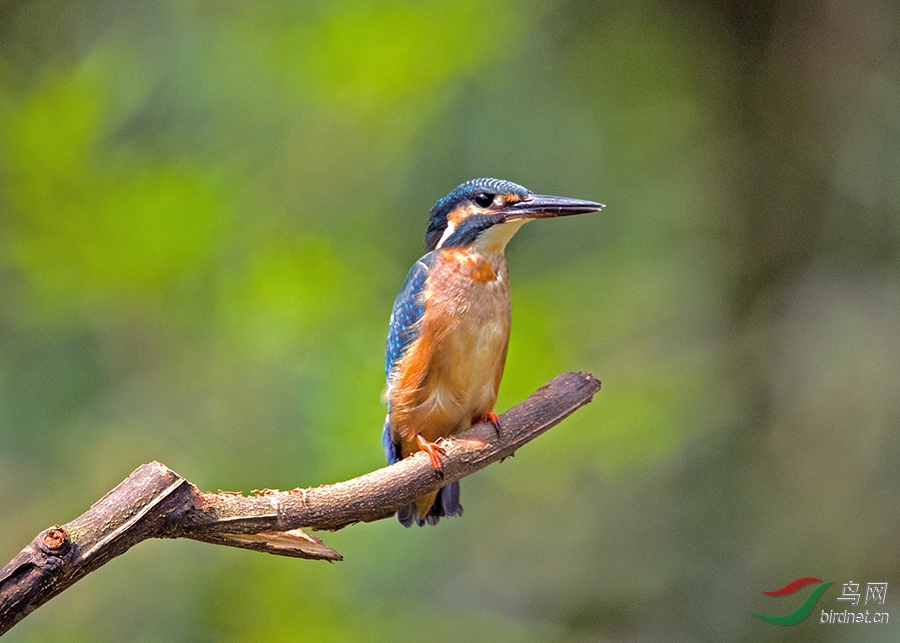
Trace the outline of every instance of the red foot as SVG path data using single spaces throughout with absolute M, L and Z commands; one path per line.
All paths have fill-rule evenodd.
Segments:
M 437 444 L 429 442 L 423 438 L 420 434 L 416 434 L 416 441 L 421 451 L 425 451 L 429 456 L 434 470 L 443 478 L 443 466 L 438 453 L 446 455 L 446 454 L 443 448 Z
M 495 430 L 498 435 L 500 434 L 500 426 L 499 419 L 498 415 L 492 412 L 489 412 L 473 420 L 473 425 L 481 422 L 488 421 L 492 424 Z

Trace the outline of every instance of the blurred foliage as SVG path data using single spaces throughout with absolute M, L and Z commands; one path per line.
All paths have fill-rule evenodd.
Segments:
M 356 476 L 381 465 L 383 347 L 390 307 L 407 269 L 420 253 L 428 208 L 457 184 L 476 175 L 509 178 L 538 191 L 601 200 L 610 206 L 601 215 L 528 225 L 509 246 L 515 320 L 499 410 L 509 407 L 564 369 L 592 369 L 605 383 L 595 402 L 507 462 L 464 481 L 466 516 L 431 529 L 403 530 L 394 520 L 350 528 L 325 538 L 347 561 L 329 566 L 180 542 L 146 543 L 92 575 L 15 627 L 9 641 L 578 640 L 896 640 L 896 626 L 768 626 L 743 610 L 778 611 L 757 593 L 807 574 L 844 582 L 889 582 L 887 610 L 899 620 L 900 561 L 892 549 L 900 524 L 900 341 L 900 9 L 886 0 L 776 3 L 546 2 L 430 1 L 274 3 L 32 0 L 0 3 L 0 555 L 10 558 L 42 528 L 75 517 L 140 464 L 157 458 L 205 489 L 292 488 Z

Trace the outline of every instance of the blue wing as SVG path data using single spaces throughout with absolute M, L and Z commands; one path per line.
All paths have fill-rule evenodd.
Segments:
M 385 361 L 386 376 L 389 378 L 396 362 L 402 357 L 406 350 L 415 338 L 416 332 L 415 324 L 421 317 L 426 307 L 419 296 L 424 288 L 435 253 L 431 252 L 418 259 L 409 272 L 402 288 L 395 301 L 390 320 Z
M 385 361 L 386 377 L 390 379 L 393 368 L 415 338 L 416 330 L 415 324 L 421 318 L 425 308 L 420 296 L 425 284 L 435 253 L 431 252 L 419 259 L 410 270 L 402 288 L 395 301 L 389 324 Z M 400 446 L 393 434 L 388 415 L 385 421 L 382 439 L 388 462 L 392 464 L 400 459 Z

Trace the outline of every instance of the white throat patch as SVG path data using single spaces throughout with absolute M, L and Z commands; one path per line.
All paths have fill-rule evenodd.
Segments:
M 480 251 L 487 253 L 503 253 L 507 244 L 515 234 L 530 219 L 519 219 L 513 221 L 497 224 L 489 228 L 479 235 L 472 245 Z

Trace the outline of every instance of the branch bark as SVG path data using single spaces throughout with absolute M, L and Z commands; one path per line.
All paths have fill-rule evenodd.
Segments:
M 313 488 L 284 491 L 267 490 L 247 496 L 232 492 L 205 493 L 161 463 L 144 464 L 83 514 L 69 523 L 44 530 L 0 572 L 0 635 L 8 630 L 26 615 L 108 561 L 147 538 L 183 538 L 300 558 L 339 561 L 342 555 L 302 529 L 336 530 L 357 522 L 369 522 L 386 518 L 416 498 L 505 458 L 591 400 L 601 384 L 590 372 L 570 372 L 560 375 L 501 416 L 499 435 L 490 423 L 481 423 L 447 442 L 443 479 L 435 473 L 426 454 L 419 453 L 390 466 L 350 480 Z

